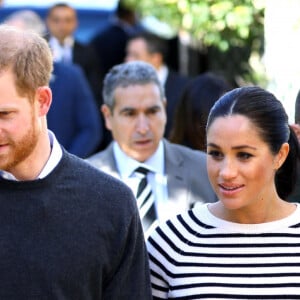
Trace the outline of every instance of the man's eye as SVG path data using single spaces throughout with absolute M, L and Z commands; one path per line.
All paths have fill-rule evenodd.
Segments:
M 159 111 L 160 113 L 160 109 L 156 108 L 149 110 L 148 114 L 152 115 L 151 114 L 153 115 L 158 113 Z
M 130 116 L 128 117 L 133 116 L 135 115 L 133 111 L 127 111 L 122 114 L 125 116 Z
M 4 116 L 2 117 L 8 116 L 13 112 L 9 111 L 1 111 L 0 114 L 0 116 Z

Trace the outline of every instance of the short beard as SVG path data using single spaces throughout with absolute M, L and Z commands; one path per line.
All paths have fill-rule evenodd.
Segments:
M 4 170 L 8 172 L 13 169 L 19 164 L 26 160 L 34 150 L 37 144 L 38 140 L 38 135 L 37 128 L 35 125 L 35 119 L 33 114 L 29 130 L 26 133 L 18 142 L 12 139 L 8 139 L 8 143 L 10 148 L 8 155 L 2 156 L 0 154 L 0 169 Z

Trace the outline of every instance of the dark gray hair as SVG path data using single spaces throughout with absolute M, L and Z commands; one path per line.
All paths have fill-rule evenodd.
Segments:
M 139 61 L 131 61 L 133 62 L 128 62 L 114 66 L 107 74 L 104 79 L 103 92 L 103 99 L 104 103 L 111 109 L 113 109 L 115 102 L 114 96 L 115 90 L 119 87 L 127 87 L 133 85 L 145 85 L 151 83 L 155 84 L 159 89 L 162 101 L 164 101 L 165 97 L 164 89 L 158 78 L 156 71 L 153 66 L 147 63 Z

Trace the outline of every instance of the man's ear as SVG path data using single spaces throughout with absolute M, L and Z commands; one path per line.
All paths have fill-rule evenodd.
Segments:
M 165 98 L 164 97 L 163 102 L 164 107 L 166 110 L 167 103 L 167 99 Z
M 37 108 L 38 110 L 38 115 L 41 116 L 45 116 L 48 112 L 50 108 L 52 101 L 52 94 L 51 89 L 47 86 L 42 86 L 44 87 L 39 87 L 36 92 L 36 102 L 38 106 Z
M 111 122 L 112 112 L 110 108 L 105 104 L 104 103 L 101 107 L 101 111 L 105 121 L 105 125 L 108 130 L 111 130 Z

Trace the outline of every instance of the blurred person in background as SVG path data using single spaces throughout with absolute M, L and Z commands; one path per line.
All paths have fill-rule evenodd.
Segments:
M 53 93 L 53 102 L 47 116 L 48 126 L 56 135 L 61 144 L 70 152 L 82 158 L 86 158 L 97 151 L 103 140 L 103 126 L 100 114 L 95 103 L 94 98 L 89 85 L 81 69 L 76 65 L 65 65 L 59 62 L 54 62 L 53 67 L 53 71 L 50 82 L 50 87 Z
M 143 30 L 139 23 L 137 15 L 134 9 L 126 4 L 124 0 L 119 0 L 114 14 L 104 29 L 95 33 L 90 42 L 91 47 L 95 48 L 96 53 L 99 58 L 100 66 L 101 71 L 105 74 L 115 65 L 124 62 L 126 45 L 129 38 L 136 33 Z M 103 140 L 99 149 L 100 150 L 104 150 L 112 140 L 111 132 L 107 130 L 103 122 L 104 133 L 103 131 Z M 101 97 L 101 104 L 103 103 L 103 99 Z M 101 86 L 102 88 L 102 81 Z
M 48 31 L 46 37 L 53 52 L 55 62 L 62 62 L 66 64 L 74 63 L 79 65 L 83 70 L 92 90 L 98 108 L 100 109 L 101 103 L 101 88 L 103 77 L 99 61 L 101 57 L 97 55 L 95 50 L 92 45 L 86 45 L 77 40 L 74 36 L 78 23 L 76 10 L 68 4 L 62 2 L 55 4 L 49 8 L 46 18 L 46 23 Z
M 126 56 L 125 61 L 135 61 L 137 60 L 149 63 L 154 67 L 165 90 L 166 100 L 166 105 L 167 121 L 164 136 L 168 138 L 170 130 L 172 127 L 175 109 L 185 87 L 189 80 L 189 78 L 175 71 L 170 69 L 166 63 L 166 58 L 168 54 L 168 44 L 166 40 L 156 35 L 149 32 L 143 32 L 134 36 L 128 41 L 126 49 Z
M 87 159 L 93 166 L 125 182 L 132 190 L 136 196 L 146 238 L 158 223 L 170 217 L 188 209 L 198 202 L 214 202 L 216 198 L 208 180 L 206 168 L 206 153 L 168 142 L 163 136 L 166 124 L 165 99 L 164 91 L 153 65 L 140 61 L 133 61 L 118 65 L 112 68 L 105 78 L 103 92 L 104 103 L 102 107 L 102 111 L 107 128 L 111 131 L 114 140 L 106 149 L 95 154 Z M 149 184 L 147 190 L 141 194 L 145 199 L 138 196 L 140 184 L 146 178 Z
M 126 54 L 126 45 L 129 38 L 133 35 L 143 30 L 138 20 L 137 15 L 134 9 L 126 4 L 124 0 L 119 0 L 117 4 L 116 10 L 114 16 L 109 22 L 108 26 L 99 32 L 95 34 L 90 43 L 96 50 L 96 52 L 100 59 L 101 69 L 103 72 L 105 75 L 110 69 L 112 67 L 123 62 Z
M 192 79 L 185 88 L 176 108 L 173 123 L 173 127 L 170 132 L 169 140 L 174 143 L 180 144 L 206 152 L 206 126 L 207 120 L 210 110 L 214 104 L 223 94 L 231 89 L 231 87 L 225 79 L 212 73 L 204 73 Z

